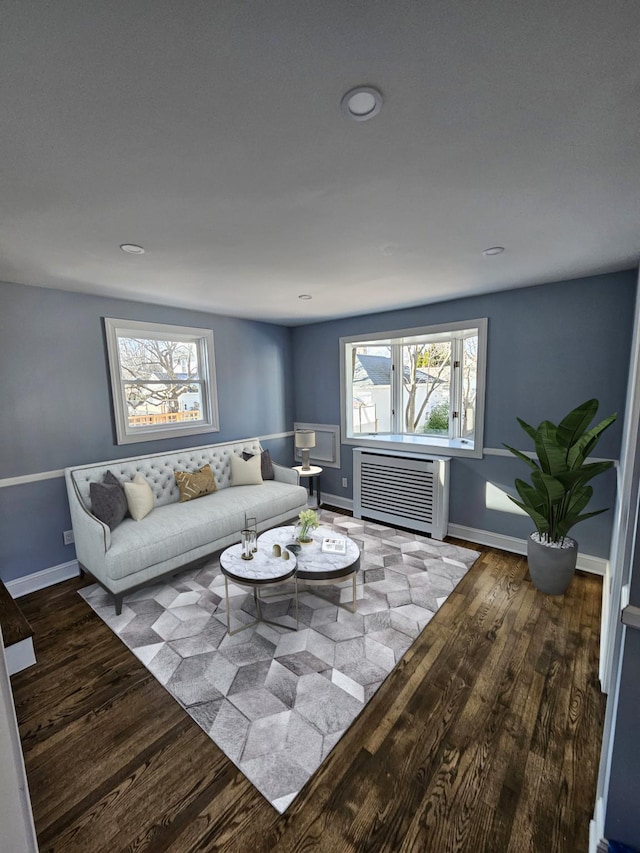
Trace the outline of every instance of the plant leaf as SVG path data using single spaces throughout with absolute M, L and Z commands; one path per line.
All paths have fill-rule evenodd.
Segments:
M 578 523 L 587 519 L 608 511 L 606 507 L 605 508 L 590 512 L 564 519 L 563 521 L 558 523 L 557 527 L 562 536 L 566 536 L 569 530 Z
M 557 473 L 566 470 L 566 453 L 558 444 L 556 434 L 556 426 L 549 421 L 545 421 L 540 424 L 538 429 L 535 447 L 540 463 L 542 471 L 553 476 Z
M 508 495 L 509 499 L 529 515 L 532 519 L 539 533 L 542 534 L 546 532 L 549 528 L 548 522 L 544 515 L 538 512 L 534 509 L 510 495 Z
M 506 444 L 502 445 L 508 450 L 515 456 L 528 465 L 531 469 L 535 470 L 539 470 L 539 465 L 532 459 L 520 451 Z
M 564 498 L 566 494 L 566 490 L 562 483 L 552 476 L 544 472 L 537 471 L 532 473 L 532 480 L 538 492 L 544 496 L 545 503 L 550 507 L 555 504 L 560 503 Z
M 587 464 L 578 469 L 559 475 L 558 478 L 569 490 L 577 487 L 582 486 L 594 477 L 613 467 L 613 461 L 609 460 L 602 460 L 597 462 Z
M 532 438 L 535 444 L 537 436 L 537 431 L 534 427 L 530 425 L 520 418 L 515 418 L 523 430 Z
M 564 448 L 569 449 L 586 430 L 597 412 L 599 404 L 595 398 L 587 401 L 574 409 L 565 416 L 558 426 L 557 430 L 558 434 L 558 441 Z
M 587 505 L 593 494 L 593 490 L 591 486 L 586 486 L 575 491 L 572 495 L 567 508 L 566 514 L 567 518 L 574 516 L 578 516 Z
M 530 508 L 539 511 L 545 510 L 545 499 L 546 495 L 541 495 L 535 487 L 520 479 L 515 479 L 515 486 L 523 502 L 527 508 L 526 511 L 528 512 Z
M 597 444 L 601 433 L 611 425 L 617 419 L 617 414 L 616 413 L 604 419 L 581 437 L 569 450 L 567 457 L 567 463 L 570 468 L 579 467 L 591 453 Z

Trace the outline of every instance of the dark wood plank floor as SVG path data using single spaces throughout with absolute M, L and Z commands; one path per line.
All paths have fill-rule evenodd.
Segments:
M 587 851 L 605 706 L 597 680 L 601 580 L 578 573 L 565 597 L 551 598 L 536 592 L 529 582 L 524 558 L 471 544 L 483 554 L 287 812 L 280 817 L 76 593 L 80 578 L 21 598 L 21 606 L 34 629 L 38 664 L 12 679 L 40 850 L 118 853 L 122 851 L 252 851 L 415 851 L 511 851 L 515 852 Z

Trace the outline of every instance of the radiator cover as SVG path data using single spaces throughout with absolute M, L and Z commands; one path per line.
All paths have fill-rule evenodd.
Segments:
M 398 453 L 394 451 L 371 451 L 360 447 L 353 450 L 354 470 L 354 517 L 381 521 L 429 534 L 438 539 L 442 539 L 447 535 L 449 498 L 449 474 L 450 458 L 430 456 L 423 454 Z

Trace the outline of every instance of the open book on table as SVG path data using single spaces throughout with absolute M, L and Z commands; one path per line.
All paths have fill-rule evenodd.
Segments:
M 324 538 L 322 541 L 321 550 L 325 553 L 342 554 L 342 555 L 346 554 L 346 540 L 341 538 Z

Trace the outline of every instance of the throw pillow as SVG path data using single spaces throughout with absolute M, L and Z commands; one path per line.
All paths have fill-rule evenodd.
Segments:
M 269 450 L 264 450 L 261 454 L 261 474 L 263 480 L 271 480 L 275 479 L 272 460 L 271 459 Z M 247 461 L 254 455 L 244 451 L 242 455 L 244 460 Z
M 262 484 L 263 480 L 261 473 L 261 463 L 260 456 L 254 456 L 245 461 L 239 456 L 231 452 L 231 485 L 233 486 Z
M 209 463 L 201 468 L 196 472 L 188 472 L 176 471 L 174 475 L 180 491 L 180 502 L 184 502 L 210 494 L 216 491 L 216 482 Z
M 109 526 L 110 530 L 114 530 L 122 521 L 128 512 L 128 505 L 123 486 L 110 470 L 106 472 L 102 483 L 95 482 L 90 484 L 90 494 L 92 513 L 100 520 Z
M 130 514 L 134 520 L 140 521 L 151 512 L 154 506 L 154 498 L 152 490 L 144 477 L 141 473 L 137 473 L 134 477 L 132 482 L 125 482 L 124 487 Z

